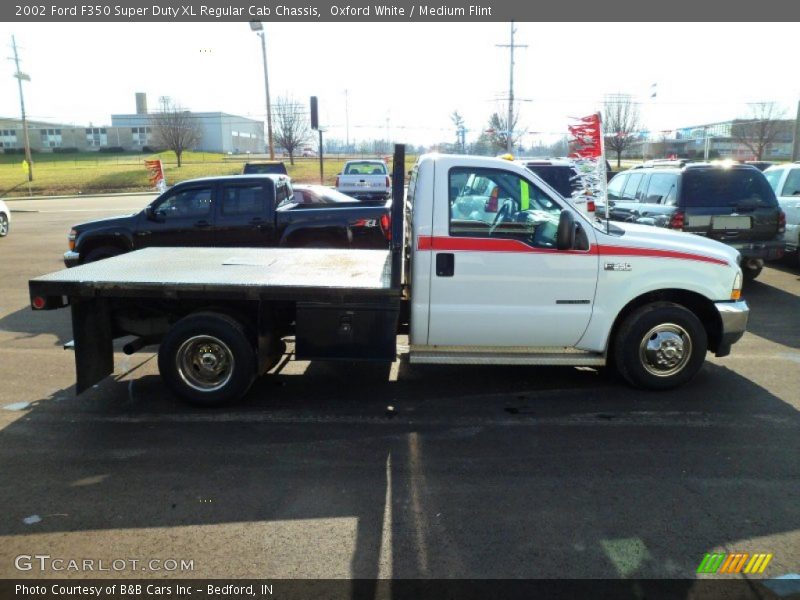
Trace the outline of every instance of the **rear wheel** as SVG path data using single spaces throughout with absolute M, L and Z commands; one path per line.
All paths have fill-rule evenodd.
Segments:
M 614 346 L 614 360 L 619 373 L 630 383 L 637 387 L 655 390 L 669 389 L 682 385 L 694 377 L 703 364 L 707 347 L 707 336 L 702 324 L 692 312 L 676 303 L 658 302 L 639 308 L 628 316 L 617 331 Z
M 158 358 L 159 371 L 167 386 L 178 396 L 192 403 L 204 406 L 215 406 L 236 400 L 242 397 L 250 387 L 256 375 L 256 357 L 254 348 L 242 324 L 229 316 L 211 312 L 203 312 L 189 315 L 174 325 L 161 343 Z
M 8 216 L 4 213 L 0 213 L 0 237 L 4 237 L 8 235 L 9 231 L 9 223 Z
M 757 259 L 745 259 L 741 264 L 744 280 L 749 281 L 755 280 L 761 272 L 763 268 L 763 260 Z
M 111 246 L 103 246 L 91 250 L 83 261 L 83 263 L 89 263 L 113 257 L 123 253 L 121 249 Z

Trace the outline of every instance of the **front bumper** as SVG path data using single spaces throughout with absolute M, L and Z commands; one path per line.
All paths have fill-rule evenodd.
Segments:
M 721 331 L 721 337 L 715 355 L 719 357 L 727 356 L 730 352 L 731 345 L 740 340 L 745 333 L 749 315 L 749 308 L 747 304 L 744 300 L 732 302 L 716 302 L 715 305 L 720 316 L 722 326 Z
M 63 256 L 64 262 L 67 268 L 71 268 L 80 264 L 80 257 L 78 253 L 73 251 L 67 251 Z
M 775 260 L 779 259 L 783 256 L 784 252 L 785 243 L 783 239 L 778 239 L 769 241 L 755 242 L 743 242 L 739 243 L 733 242 L 732 243 L 721 240 L 723 242 L 739 251 L 743 258 L 757 258 L 765 260 Z

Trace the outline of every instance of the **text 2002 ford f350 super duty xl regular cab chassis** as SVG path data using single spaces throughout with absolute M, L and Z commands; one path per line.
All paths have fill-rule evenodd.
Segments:
M 127 335 L 138 336 L 125 346 L 128 353 L 150 344 L 158 344 L 161 377 L 175 393 L 192 402 L 209 405 L 237 399 L 247 391 L 255 377 L 273 367 L 283 351 L 282 337 L 294 334 L 297 359 L 394 361 L 398 327 L 409 328 L 410 362 L 456 364 L 571 365 L 615 366 L 631 384 L 648 389 L 667 389 L 686 383 L 701 367 L 707 350 L 724 357 L 745 331 L 749 308 L 740 298 L 742 279 L 738 252 L 723 244 L 688 234 L 638 225 L 593 223 L 526 168 L 501 159 L 439 155 L 422 155 L 413 169 L 405 203 L 403 199 L 403 146 L 395 155 L 392 250 L 152 248 L 36 278 L 29 283 L 33 309 L 44 310 L 71 304 L 79 393 L 114 371 L 112 339 Z

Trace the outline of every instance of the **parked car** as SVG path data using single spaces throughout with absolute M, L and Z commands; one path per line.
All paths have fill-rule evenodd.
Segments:
M 795 258 L 800 262 L 800 162 L 771 166 L 763 173 L 776 195 L 781 208 L 785 214 L 786 224 L 786 229 L 784 237 L 785 245 L 785 253 L 794 254 Z
M 244 164 L 242 174 L 246 175 L 255 174 L 266 174 L 289 175 L 284 162 L 278 161 L 265 161 L 263 162 L 249 162 Z
M 765 260 L 776 260 L 783 255 L 786 220 L 773 191 L 763 173 L 753 166 L 730 163 L 689 163 L 682 166 L 654 165 L 619 173 L 608 184 L 609 216 L 613 220 L 665 227 L 696 234 L 725 243 L 739 251 L 742 257 L 742 269 L 746 279 L 755 279 L 761 271 Z M 598 207 L 598 214 L 602 214 L 604 208 Z
M 381 159 L 348 160 L 344 165 L 342 172 L 337 175 L 335 185 L 336 190 L 353 197 L 361 199 L 374 199 L 389 198 L 391 191 L 391 182 L 386 163 Z
M 7 236 L 10 230 L 10 211 L 5 203 L 0 199 L 0 237 L 4 237 Z
M 66 266 L 71 267 L 152 246 L 165 247 L 203 246 L 212 247 L 304 247 L 387 248 L 390 234 L 389 204 L 385 201 L 379 204 L 366 204 L 319 186 L 299 186 L 296 193 L 288 178 L 280 175 L 240 175 L 189 180 L 172 187 L 140 212 L 132 215 L 98 220 L 77 225 L 68 233 L 69 251 L 63 256 Z

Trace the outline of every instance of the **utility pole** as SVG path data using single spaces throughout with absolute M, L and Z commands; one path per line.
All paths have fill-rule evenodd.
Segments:
M 15 38 L 12 34 L 12 44 L 14 55 L 13 59 L 15 63 L 15 72 L 14 76 L 18 81 L 19 94 L 21 111 L 21 119 L 22 123 L 25 152 L 25 160 L 27 165 L 28 183 L 33 181 L 32 161 L 29 137 L 22 84 L 23 81 L 30 81 L 30 76 L 24 73 L 20 69 L 20 63 Z
M 510 44 L 497 44 L 497 47 L 507 47 L 510 51 L 510 72 L 509 87 L 508 104 L 507 127 L 507 152 L 511 153 L 513 150 L 513 130 L 514 76 L 514 52 L 515 48 L 527 48 L 527 45 L 519 44 L 515 44 L 514 38 L 515 32 L 514 21 L 510 22 Z
M 792 152 L 792 156 L 791 160 L 794 162 L 800 160 L 800 101 L 798 101 L 797 113 L 794 128 L 793 141 Z

